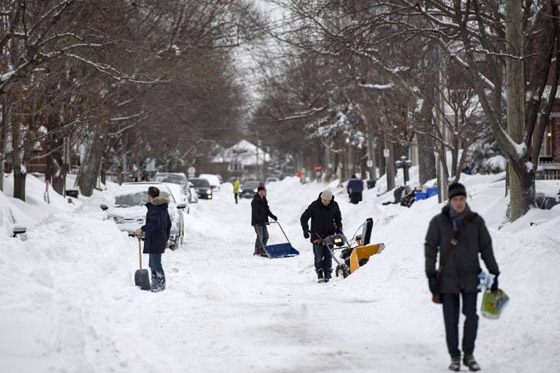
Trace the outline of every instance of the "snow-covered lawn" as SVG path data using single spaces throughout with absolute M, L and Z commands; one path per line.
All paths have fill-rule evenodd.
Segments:
M 429 221 L 440 209 L 435 198 L 419 202 L 409 209 L 394 205 L 381 206 L 391 195 L 376 196 L 377 190 L 367 192 L 361 205 L 350 205 L 341 190 L 335 195 L 342 209 L 345 232 L 351 236 L 367 216 L 375 218 L 373 241 L 386 243 L 385 251 L 347 279 L 336 279 L 328 284 L 316 284 L 310 243 L 302 237 L 299 216 L 325 186 L 316 184 L 301 185 L 293 178 L 269 186 L 269 202 L 301 256 L 294 258 L 274 260 L 253 257 L 254 232 L 250 224 L 250 200 L 242 200 L 235 206 L 231 186 L 226 183 L 213 201 L 202 201 L 185 216 L 187 234 L 183 248 L 163 255 L 168 287 L 163 293 L 142 292 L 134 286 L 133 273 L 138 267 L 138 241 L 120 233 L 112 222 L 102 222 L 99 206 L 110 195 L 100 193 L 69 208 L 59 197 L 47 207 L 41 202 L 40 181 L 31 180 L 31 206 L 1 195 L 0 203 L 8 205 L 30 225 L 27 242 L 0 236 L 0 372 L 390 372 L 445 372 L 449 360 L 446 350 L 441 308 L 431 303 L 423 270 L 423 238 Z M 500 175 L 465 177 L 471 207 L 486 219 L 494 239 L 496 256 L 501 269 L 500 285 L 512 299 L 501 320 L 481 319 L 475 354 L 485 372 L 560 372 L 560 290 L 560 207 L 549 211 L 536 210 L 514 224 L 505 224 L 500 230 L 507 205 Z M 281 241 L 282 235 L 271 226 L 271 243 Z

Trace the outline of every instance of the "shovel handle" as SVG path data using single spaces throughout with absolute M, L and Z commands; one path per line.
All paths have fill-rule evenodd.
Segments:
M 142 258 L 141 243 L 141 239 L 142 238 L 138 237 L 138 242 L 139 258 L 139 262 L 140 270 L 142 270 Z

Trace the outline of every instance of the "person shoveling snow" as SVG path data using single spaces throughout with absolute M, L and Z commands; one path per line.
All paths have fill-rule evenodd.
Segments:
M 318 199 L 309 205 L 302 215 L 300 220 L 304 237 L 311 240 L 313 246 L 315 269 L 320 283 L 329 281 L 332 276 L 332 258 L 329 249 L 321 243 L 322 238 L 338 233 L 342 233 L 342 218 L 338 203 L 334 201 L 333 193 L 329 190 L 325 190 L 320 195 Z M 309 219 L 311 219 L 311 231 L 309 228 Z
M 270 210 L 266 196 L 266 189 L 263 185 L 259 186 L 255 195 L 251 203 L 252 211 L 252 215 L 251 224 L 254 228 L 257 235 L 255 243 L 255 250 L 253 255 L 257 255 L 265 257 L 267 256 L 264 248 L 267 244 L 269 237 L 267 226 L 268 222 L 268 217 L 270 217 L 275 221 L 279 220 Z
M 144 253 L 149 255 L 149 265 L 152 275 L 151 291 L 156 292 L 165 290 L 166 286 L 166 281 L 164 272 L 161 261 L 162 255 L 167 247 L 171 228 L 171 222 L 168 211 L 168 206 L 169 200 L 159 196 L 160 192 L 158 188 L 152 186 L 148 190 L 148 197 L 149 201 L 146 205 L 148 211 L 146 216 L 145 225 L 135 231 L 136 236 L 145 235 L 144 244 Z

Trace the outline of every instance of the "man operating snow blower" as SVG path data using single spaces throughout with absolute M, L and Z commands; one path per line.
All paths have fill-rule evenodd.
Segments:
M 322 244 L 322 239 L 336 233 L 342 233 L 342 222 L 341 213 L 338 204 L 334 200 L 333 193 L 329 190 L 325 190 L 320 195 L 318 199 L 309 205 L 309 206 L 302 215 L 300 220 L 303 231 L 304 237 L 312 241 L 315 261 L 315 267 L 319 283 L 329 282 L 332 276 L 332 258 L 330 252 L 326 246 Z M 311 220 L 311 231 L 308 224 L 310 218 Z

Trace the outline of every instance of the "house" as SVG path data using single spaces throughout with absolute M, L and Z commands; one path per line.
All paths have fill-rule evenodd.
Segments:
M 556 94 L 554 105 L 551 111 L 549 123 L 545 131 L 545 134 L 541 148 L 539 159 L 539 164 L 537 177 L 541 179 L 560 179 L 560 86 Z M 549 85 L 546 87 L 549 93 L 554 73 L 554 68 L 552 68 L 549 77 Z
M 238 177 L 244 180 L 253 179 L 263 179 L 266 171 L 267 166 L 271 159 L 270 155 L 260 147 L 246 140 L 242 140 L 230 148 L 223 149 L 212 159 L 212 163 L 224 165 L 227 172 L 226 178 Z

